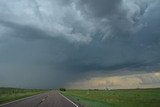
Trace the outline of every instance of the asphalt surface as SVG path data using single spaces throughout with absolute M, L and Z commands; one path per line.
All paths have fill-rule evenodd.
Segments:
M 23 100 L 13 102 L 8 104 L 2 105 L 0 107 L 83 107 L 79 105 L 72 102 L 73 101 L 68 101 L 70 100 L 66 98 L 57 91 L 52 91 L 47 93 L 37 95 L 29 98 L 27 98 Z

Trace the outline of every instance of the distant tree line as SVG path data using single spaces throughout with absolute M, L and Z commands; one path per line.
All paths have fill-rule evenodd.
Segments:
M 65 88 L 61 88 L 58 90 L 62 91 L 66 91 L 66 89 Z

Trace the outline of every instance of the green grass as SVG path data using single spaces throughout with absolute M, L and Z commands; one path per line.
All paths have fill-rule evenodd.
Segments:
M 160 89 L 135 89 L 133 90 L 68 90 L 65 92 L 63 92 L 64 95 L 80 103 L 86 107 L 160 107 Z
M 31 89 L 25 89 L 11 88 L 0 88 L 0 104 L 6 103 L 12 101 L 23 98 L 31 96 L 42 93 L 48 91 L 46 90 Z

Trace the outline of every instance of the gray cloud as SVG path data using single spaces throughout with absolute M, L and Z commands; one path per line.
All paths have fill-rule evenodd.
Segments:
M 98 0 L 100 1 L 94 0 L 79 0 L 78 4 L 79 3 L 80 4 L 79 7 L 84 11 L 93 15 L 97 17 L 105 17 L 109 15 L 117 14 L 119 11 L 120 7 L 122 4 L 122 0 L 117 0 L 119 1 L 115 0 L 111 0 L 113 1 L 107 0 Z
M 27 40 L 28 39 L 32 40 L 41 39 L 50 38 L 50 36 L 46 33 L 48 32 L 45 32 L 37 28 L 35 28 L 31 26 L 23 25 L 12 22 L 0 20 L 0 24 L 4 26 L 4 27 L 8 27 L 8 28 L 12 29 L 12 33 L 11 31 L 9 35 L 8 33 L 9 36 L 13 35 L 11 36 L 23 38 Z
M 102 72 L 108 75 L 116 74 L 123 75 L 123 70 L 127 70 L 133 74 L 139 72 L 146 71 L 144 72 L 159 71 L 160 56 L 159 52 L 160 45 L 159 38 L 160 25 L 159 20 L 160 16 L 158 11 L 160 2 L 157 0 L 153 1 L 137 0 L 133 1 L 125 0 L 75 0 L 68 0 L 70 1 L 62 0 L 57 0 L 53 1 L 49 0 L 44 1 L 40 0 L 7 1 L 1 0 L 0 3 L 0 57 L 0 85 L 7 86 L 37 87 L 42 88 L 59 87 L 64 85 L 69 82 L 74 81 L 77 79 L 87 78 L 88 75 L 96 72 Z M 41 80 L 37 80 L 37 78 L 45 78 Z M 30 81 L 25 81 L 30 78 Z M 35 82 L 30 83 L 31 80 Z

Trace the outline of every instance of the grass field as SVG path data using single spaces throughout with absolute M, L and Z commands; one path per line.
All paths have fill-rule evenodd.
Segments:
M 76 102 L 78 102 L 80 103 L 86 107 L 160 107 L 160 89 L 135 89 L 133 90 L 67 90 L 66 92 L 62 92 L 63 94 Z
M 41 90 L 35 89 L 37 90 L 33 89 L 24 89 L 10 88 L 0 88 L 0 104 L 1 104 L 12 101 L 23 98 L 34 95 L 39 94 L 45 92 L 47 91 L 45 90 Z

